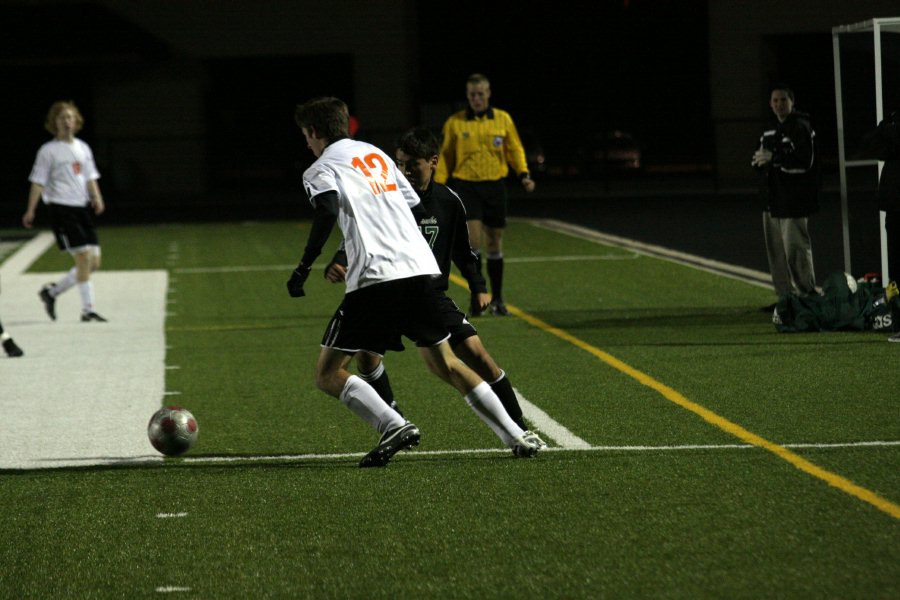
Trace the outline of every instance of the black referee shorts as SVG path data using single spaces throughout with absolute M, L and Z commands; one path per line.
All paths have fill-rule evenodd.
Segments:
M 508 195 L 504 180 L 488 181 L 467 181 L 453 178 L 447 185 L 459 195 L 465 207 L 467 220 L 478 220 L 490 227 L 498 229 L 505 228 L 507 219 L 507 205 Z

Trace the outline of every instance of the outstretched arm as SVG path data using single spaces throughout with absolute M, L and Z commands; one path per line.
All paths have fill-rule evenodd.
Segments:
M 337 203 L 338 197 L 336 192 L 327 192 L 312 198 L 315 209 L 314 217 L 303 256 L 298 265 L 292 273 L 287 285 L 289 293 L 292 297 L 301 297 L 305 295 L 304 284 L 310 273 L 312 264 L 321 253 L 322 249 L 329 237 L 337 218 Z

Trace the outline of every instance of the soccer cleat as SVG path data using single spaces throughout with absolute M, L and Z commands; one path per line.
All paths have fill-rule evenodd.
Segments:
M 107 322 L 107 320 L 95 312 L 91 311 L 81 313 L 81 321 L 84 322 L 96 321 L 99 322 Z
M 6 353 L 10 357 L 19 357 L 25 355 L 21 348 L 16 345 L 12 338 L 10 338 L 3 341 L 2 345 Z
M 535 433 L 531 431 L 525 431 L 523 435 L 523 439 L 537 446 L 539 451 L 540 450 L 548 447 L 548 444 Z
M 889 343 L 890 342 L 900 342 L 900 332 L 898 332 L 888 338 Z
M 535 456 L 540 449 L 536 442 L 524 435 L 515 439 L 511 448 L 514 455 L 519 458 L 530 458 Z
M 39 292 L 39 296 L 44 305 L 46 311 L 48 315 L 52 320 L 56 320 L 55 305 L 55 298 L 51 295 L 49 291 L 53 284 L 45 284 Z
M 504 303 L 500 300 L 492 300 L 489 307 L 492 315 L 497 316 L 508 316 L 510 313 Z
M 418 445 L 421 437 L 419 429 L 414 424 L 407 422 L 406 424 L 390 432 L 383 435 L 378 446 L 363 457 L 359 464 L 359 468 L 377 467 L 381 467 L 387 464 L 394 454 L 403 449 Z

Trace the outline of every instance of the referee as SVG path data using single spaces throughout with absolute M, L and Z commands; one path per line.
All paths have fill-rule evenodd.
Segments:
M 469 107 L 450 116 L 443 126 L 443 140 L 434 181 L 447 185 L 457 192 L 464 203 L 471 245 L 478 255 L 477 271 L 481 271 L 481 251 L 484 246 L 487 251 L 487 269 L 492 298 L 489 307 L 492 314 L 502 316 L 509 314 L 502 297 L 503 265 L 502 242 L 507 213 L 507 192 L 504 181 L 512 166 L 526 192 L 532 192 L 536 185 L 529 175 L 524 149 L 510 114 L 490 105 L 491 90 L 488 77 L 477 73 L 469 76 L 466 83 L 466 94 Z M 470 316 L 479 316 L 483 311 L 473 297 L 470 307 Z

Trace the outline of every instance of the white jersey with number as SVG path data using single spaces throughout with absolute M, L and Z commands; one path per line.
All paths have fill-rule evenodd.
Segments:
M 338 223 L 343 233 L 348 262 L 346 281 L 347 293 L 377 283 L 423 275 L 440 275 L 440 269 L 409 208 L 421 202 L 418 195 L 390 158 L 378 148 L 368 143 L 346 139 L 341 139 L 327 146 L 320 157 L 303 175 L 304 188 L 312 202 L 318 194 L 334 191 L 338 196 Z
M 86 206 L 89 202 L 88 181 L 99 179 L 100 175 L 96 168 L 91 149 L 86 143 L 76 137 L 71 143 L 56 139 L 49 141 L 40 147 L 28 181 L 43 186 L 42 198 L 43 202 L 71 206 Z

